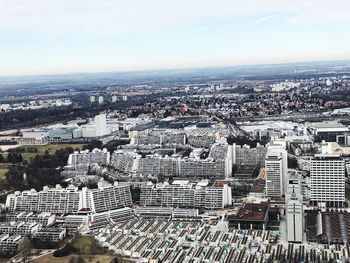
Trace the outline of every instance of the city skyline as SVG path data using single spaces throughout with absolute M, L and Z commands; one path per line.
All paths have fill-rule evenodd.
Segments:
M 342 0 L 330 3 L 329 1 L 278 1 L 272 0 L 262 3 L 258 1 L 184 1 L 180 0 L 174 1 L 107 1 L 86 1 L 83 6 L 79 1 L 53 1 L 47 2 L 31 0 L 24 3 L 14 2 L 3 3 L 0 12 L 0 36 L 1 60 L 0 75 L 20 75 L 143 70 L 265 64 L 315 61 L 346 60 L 350 59 L 350 38 L 344 34 L 350 24 L 350 17 L 346 14 L 350 7 L 350 3 Z

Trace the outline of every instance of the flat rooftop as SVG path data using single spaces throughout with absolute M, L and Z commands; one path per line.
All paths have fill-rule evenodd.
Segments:
M 270 205 L 266 202 L 263 202 L 259 203 L 247 203 L 241 208 L 239 210 L 236 215 L 229 215 L 227 219 L 230 221 L 259 221 L 263 222 L 266 220 L 269 206 Z
M 256 165 L 240 165 L 238 169 L 234 175 L 234 177 L 245 178 L 252 178 L 257 167 Z

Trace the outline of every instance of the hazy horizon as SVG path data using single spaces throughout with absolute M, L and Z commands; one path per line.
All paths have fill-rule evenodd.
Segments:
M 234 66 L 245 65 L 273 64 L 318 61 L 350 60 L 350 37 L 346 33 L 350 27 L 350 2 L 346 0 L 327 1 L 323 0 L 296 1 L 274 0 L 261 1 L 257 0 L 220 0 L 216 1 L 204 0 L 187 0 L 161 1 L 157 0 L 103 1 L 54 0 L 50 1 L 35 0 L 19 1 L 1 1 L 0 15 L 0 76 L 29 75 L 43 75 L 94 72 L 109 72 Z
M 336 64 L 337 66 L 341 64 L 350 67 L 350 58 L 345 60 L 331 60 L 309 61 L 284 62 L 280 63 L 272 63 L 250 64 L 226 65 L 211 66 L 191 67 L 164 68 L 144 69 L 119 70 L 103 71 L 85 71 L 69 72 L 42 74 L 29 74 L 7 75 L 1 75 L 0 73 L 0 78 L 4 79 L 7 78 L 20 78 L 43 77 L 66 76 L 83 75 L 106 74 L 136 74 L 159 73 L 173 71 L 178 72 L 201 71 L 212 70 L 217 69 L 215 70 L 235 69 L 239 70 L 255 68 L 269 68 L 289 66 L 300 66 L 323 65 Z

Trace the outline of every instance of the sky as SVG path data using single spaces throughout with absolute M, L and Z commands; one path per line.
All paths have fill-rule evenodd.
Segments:
M 334 60 L 350 60 L 350 0 L 154 0 L 0 0 L 0 75 L 19 75 L 115 71 L 224 66 Z

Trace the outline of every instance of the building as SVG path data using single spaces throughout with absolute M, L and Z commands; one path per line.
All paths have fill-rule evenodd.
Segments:
M 328 210 L 329 211 L 322 212 L 318 211 L 310 216 L 315 217 L 312 222 L 316 222 L 315 233 L 317 236 L 316 240 L 320 243 L 329 245 L 330 244 L 344 244 L 348 245 L 350 238 L 350 214 L 345 211 L 341 212 Z
M 317 141 L 321 141 L 323 140 L 335 142 L 338 135 L 341 135 L 347 132 L 349 132 L 349 128 L 345 126 L 339 122 L 335 121 L 326 121 L 324 122 L 318 122 L 310 123 L 308 124 L 308 128 L 309 132 L 315 136 Z
M 95 115 L 94 121 L 86 125 L 80 127 L 76 130 L 77 136 L 80 136 L 84 138 L 94 138 L 101 137 L 107 135 L 111 133 L 111 131 L 110 127 L 107 127 L 107 125 L 106 114 L 100 114 L 96 116 Z
M 93 213 L 96 213 L 104 211 L 114 210 L 120 208 L 127 207 L 132 205 L 132 200 L 131 195 L 130 186 L 126 184 L 119 184 L 115 181 L 114 185 L 103 183 L 99 183 L 98 188 L 96 189 L 89 189 L 85 188 L 81 191 L 83 191 L 83 197 L 87 196 L 86 197 L 86 204 L 84 207 L 90 208 Z
M 138 173 L 139 161 L 142 156 L 134 152 L 119 150 L 115 150 L 117 151 L 114 151 L 111 157 L 111 165 L 118 171 L 124 173 Z
M 57 214 L 72 213 L 79 211 L 81 195 L 79 189 L 71 185 L 67 188 L 62 188 L 59 184 L 54 188 L 50 188 L 45 186 L 42 191 L 38 192 L 34 189 L 28 190 L 21 192 L 18 191 L 13 194 L 8 195 L 6 201 L 6 205 L 10 211 L 38 212 L 49 212 Z
M 93 96 L 90 96 L 90 103 L 95 103 L 96 101 L 96 100 L 95 96 L 91 95 Z
M 31 130 L 23 131 L 22 134 L 23 139 L 34 139 L 39 141 L 44 139 L 49 136 L 48 131 L 48 129 L 33 129 Z
M 140 217 L 145 217 L 149 218 L 156 217 L 163 217 L 170 218 L 173 212 L 173 208 L 172 207 L 168 207 L 150 206 L 140 206 L 135 208 L 135 215 L 139 216 Z
M 303 243 L 304 226 L 304 222 L 303 217 L 304 219 L 303 206 L 303 200 L 301 195 L 299 194 L 293 193 L 289 193 L 286 199 L 287 231 L 287 236 L 288 242 L 299 243 Z
M 103 104 L 104 102 L 104 97 L 103 96 L 99 96 L 98 98 L 98 102 L 99 104 Z
M 49 140 L 54 141 L 58 141 L 65 140 L 69 141 L 74 139 L 74 132 L 76 129 L 76 127 L 59 127 L 51 129 L 50 129 L 48 133 Z
M 173 156 L 148 155 L 144 158 L 138 158 L 138 170 L 139 174 L 147 176 L 148 175 L 158 176 L 187 178 L 196 179 L 206 178 L 205 179 L 215 178 L 224 179 L 232 176 L 232 147 L 226 143 L 216 143 L 211 146 L 208 157 L 204 159 L 201 159 L 201 154 L 204 149 L 194 149 L 190 155 L 183 158 L 175 153 Z
M 85 187 L 81 190 L 71 185 L 66 188 L 62 188 L 59 184 L 54 188 L 44 187 L 42 191 L 38 192 L 33 189 L 28 191 L 16 192 L 7 196 L 6 205 L 10 211 L 29 212 L 27 211 L 40 212 L 49 212 L 55 214 L 76 214 L 82 210 L 87 210 L 92 213 L 116 209 L 131 206 L 132 204 L 131 194 L 129 185 L 118 185 L 117 181 L 114 185 L 99 181 L 97 189 L 89 189 Z
M 188 181 L 176 181 L 172 184 L 167 183 L 154 185 L 155 184 L 150 183 L 141 187 L 140 204 L 142 206 L 160 206 L 171 207 L 194 208 L 216 209 L 220 209 L 232 204 L 232 200 L 231 193 L 231 189 L 228 185 L 219 183 L 212 184 L 205 180 L 204 180 L 196 184 L 189 183 Z
M 226 216 L 230 226 L 233 226 L 239 229 L 254 229 L 265 230 L 266 225 L 268 218 L 269 203 L 265 202 L 261 201 L 262 202 L 250 202 L 246 203 L 240 208 L 236 214 L 233 214 Z
M 294 173 L 289 176 L 286 197 L 286 207 L 287 229 L 287 236 L 288 242 L 299 243 L 303 243 L 304 227 L 304 217 L 303 204 L 303 200 L 300 175 Z
M 17 253 L 19 245 L 23 241 L 23 237 L 21 235 L 17 235 L 1 234 L 0 237 L 0 255 L 3 256 L 9 257 L 14 255 Z
M 44 227 L 46 228 L 42 228 L 35 234 L 34 238 L 39 240 L 43 242 L 56 243 L 60 242 L 61 241 L 65 238 L 66 234 L 66 230 L 65 228 L 51 227 L 52 228 Z
M 237 165 L 259 165 L 263 166 L 264 165 L 267 149 L 268 148 L 258 144 L 255 148 L 250 148 L 250 146 L 246 145 L 241 146 L 239 145 L 234 144 L 233 147 L 233 163 Z
M 280 146 L 276 146 L 272 145 L 267 148 L 268 150 L 265 158 L 266 176 L 266 195 L 272 197 L 280 197 L 284 195 L 286 189 L 285 185 L 287 180 L 287 151 Z
M 89 164 L 97 163 L 99 165 L 108 165 L 110 162 L 110 152 L 105 149 L 105 148 L 102 150 L 98 149 L 94 149 L 91 151 L 87 150 L 78 152 L 77 150 L 73 153 L 69 155 L 68 162 L 67 160 L 68 165 Z
M 100 114 L 96 116 L 94 120 L 95 121 L 96 131 L 96 137 L 100 137 L 108 134 L 107 128 L 106 115 L 104 114 Z
M 123 208 L 111 210 L 95 213 L 90 215 L 89 222 L 89 229 L 92 230 L 98 229 L 110 224 L 111 224 L 132 219 L 134 216 L 134 210 L 128 207 Z
M 41 227 L 38 223 L 34 222 L 3 222 L 5 223 L 0 223 L 0 233 L 3 233 L 12 235 L 31 236 L 32 236 L 37 233 L 37 232 Z
M 341 159 L 339 155 L 325 154 L 317 154 L 311 161 L 310 175 L 311 185 L 311 195 L 310 199 L 313 204 L 321 206 L 329 206 L 342 207 L 345 200 L 345 162 Z
M 37 222 L 44 226 L 49 226 L 55 223 L 55 215 L 48 212 L 37 213 L 31 212 L 21 212 L 13 213 L 9 212 L 11 213 L 6 213 L 6 221 L 9 222 L 17 222 L 21 221 L 26 222 Z

